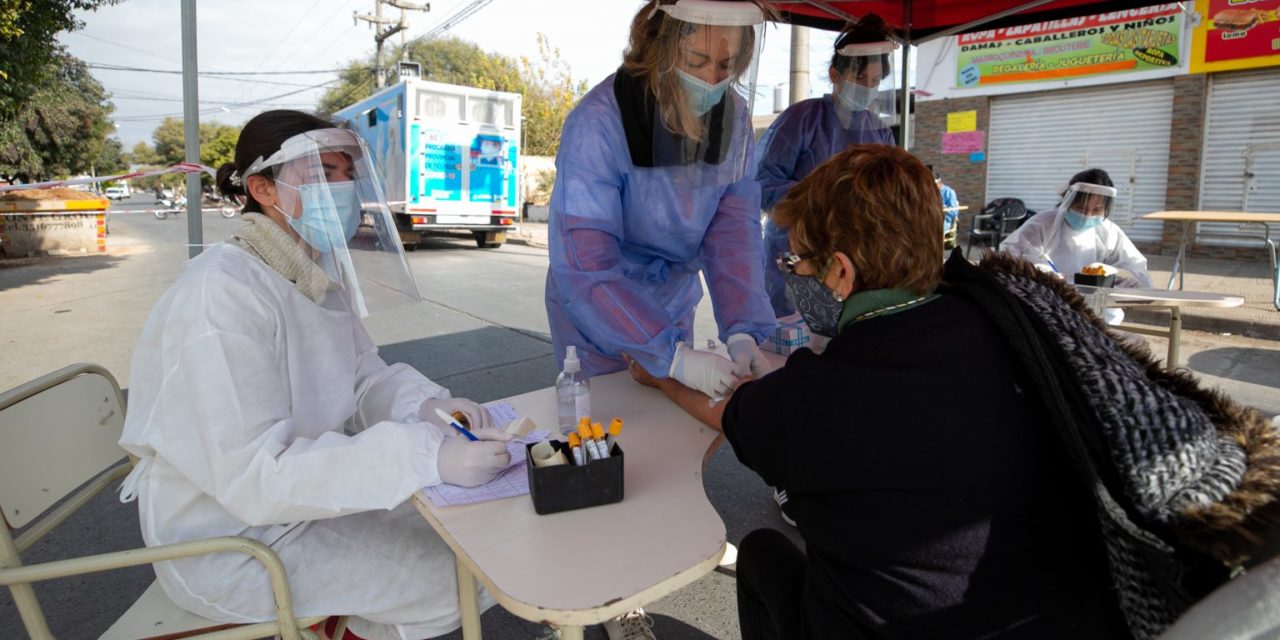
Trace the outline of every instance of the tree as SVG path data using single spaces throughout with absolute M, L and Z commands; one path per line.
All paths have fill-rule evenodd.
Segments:
M 114 138 L 107 138 L 100 147 L 97 155 L 93 161 L 93 169 L 97 175 L 112 175 L 127 172 L 128 168 L 121 142 Z
M 101 156 L 109 134 L 115 129 L 108 118 L 114 108 L 108 100 L 105 89 L 91 76 L 84 62 L 60 51 L 33 92 L 13 118 L 0 118 L 0 176 L 30 182 L 61 176 L 89 172 Z
M 124 154 L 126 163 L 130 165 L 155 165 L 159 164 L 159 158 L 153 149 L 144 141 L 138 141 L 130 151 Z
M 95 10 L 99 7 L 114 4 L 119 0 L 0 0 L 0 118 L 15 117 L 54 71 L 54 63 L 62 54 L 56 40 L 56 33 L 77 29 L 84 25 L 74 17 L 73 11 Z
M 559 49 L 551 46 L 545 34 L 539 33 L 537 37 L 539 49 L 540 62 L 535 64 L 526 57 L 521 58 L 521 70 L 526 82 L 523 104 L 524 118 L 524 152 L 531 155 L 553 156 L 557 153 L 564 121 L 579 99 L 589 89 L 584 81 L 574 81 L 567 65 L 561 58 Z
M 214 122 L 199 124 L 200 163 L 216 168 L 222 164 L 233 160 L 235 147 L 238 140 L 239 128 Z M 153 132 L 155 162 L 165 165 L 171 165 L 185 161 L 185 131 L 183 121 L 177 118 L 166 118 Z
M 501 54 L 486 52 L 473 43 L 454 38 L 441 38 L 410 43 L 408 47 L 408 59 L 422 65 L 423 79 L 439 82 L 522 94 L 525 138 L 523 152 L 535 155 L 554 155 L 558 148 L 560 131 L 565 117 L 588 87 L 584 82 L 573 81 L 566 64 L 559 60 L 559 50 L 551 46 L 545 35 L 539 34 L 539 61 L 535 63 L 527 59 L 515 60 Z M 371 54 L 367 59 L 351 62 L 340 75 L 338 82 L 323 95 L 318 105 L 319 112 L 331 114 L 374 93 L 373 58 Z M 388 58 L 393 60 L 401 58 L 397 47 Z
M 407 45 L 408 59 L 422 65 L 423 79 L 442 83 L 463 85 L 493 90 L 521 93 L 525 87 L 518 62 L 502 55 L 485 52 L 475 44 L 456 38 L 448 37 L 412 42 Z M 318 111 L 331 114 L 374 93 L 373 55 L 365 59 L 351 62 L 340 74 L 338 83 L 326 91 L 318 103 Z M 401 49 L 395 46 L 386 59 L 401 60 Z

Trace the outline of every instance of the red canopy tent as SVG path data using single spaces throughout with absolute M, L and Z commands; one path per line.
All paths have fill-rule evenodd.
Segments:
M 1072 0 L 826 0 L 773 0 L 773 4 L 789 23 L 829 30 L 842 30 L 845 25 L 871 13 L 877 14 L 896 27 L 905 40 L 918 44 L 934 39 L 981 28 L 995 28 L 1102 13 L 1159 4 L 1151 0 L 1124 1 Z
M 1090 15 L 1159 4 L 1153 0 L 927 0 L 772 0 L 772 4 L 781 12 L 783 20 L 792 24 L 839 31 L 868 14 L 877 14 L 894 27 L 904 45 L 917 45 L 932 40 L 974 30 L 1004 27 Z M 907 74 L 903 73 L 900 112 L 903 116 L 899 143 L 906 148 L 909 135 L 910 96 Z M 903 69 L 909 68 L 910 46 L 904 46 Z

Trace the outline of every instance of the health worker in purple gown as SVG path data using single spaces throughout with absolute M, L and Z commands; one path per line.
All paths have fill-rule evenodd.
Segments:
M 829 158 L 851 145 L 874 143 L 893 145 L 895 141 L 890 127 L 894 121 L 896 81 L 892 66 L 893 52 L 897 45 L 889 39 L 889 30 L 880 16 L 869 14 L 837 39 L 828 72 L 833 88 L 830 94 L 797 102 L 782 112 L 764 134 L 758 148 L 757 181 L 760 185 L 762 209 L 769 212 L 796 183 Z M 763 262 L 767 290 L 773 310 L 778 318 L 795 314 L 794 304 L 787 298 L 782 272 L 774 267 L 776 255 L 789 250 L 787 230 L 775 224 L 771 217 L 765 222 L 765 250 Z

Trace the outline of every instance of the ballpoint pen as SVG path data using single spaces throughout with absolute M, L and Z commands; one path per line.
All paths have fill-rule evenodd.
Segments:
M 479 439 L 473 434 L 462 426 L 452 416 L 437 408 L 435 410 L 438 416 L 464 436 L 471 441 L 478 441 Z

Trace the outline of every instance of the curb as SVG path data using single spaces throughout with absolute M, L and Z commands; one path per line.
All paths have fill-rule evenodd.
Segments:
M 1260 339 L 1280 341 L 1280 311 L 1276 311 L 1277 323 L 1265 323 L 1233 318 L 1199 315 L 1185 308 L 1182 313 L 1182 329 L 1222 334 L 1228 334 Z M 1125 308 L 1125 321 L 1167 328 L 1169 321 L 1169 312 L 1134 308 Z
M 548 248 L 548 244 L 545 240 L 537 238 L 517 236 L 508 236 L 506 242 L 509 244 L 515 244 L 535 248 L 546 249 Z

